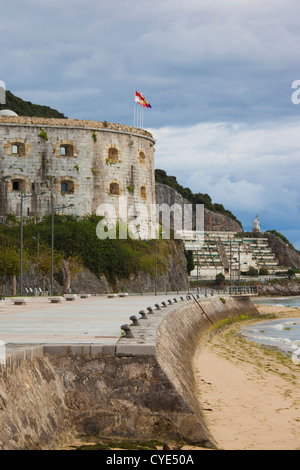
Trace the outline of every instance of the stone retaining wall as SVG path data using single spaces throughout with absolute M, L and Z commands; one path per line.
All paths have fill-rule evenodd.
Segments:
M 158 310 L 154 307 L 151 314 L 147 309 L 147 319 L 138 318 L 139 326 L 130 326 L 132 338 L 122 337 L 116 345 L 50 345 L 19 348 L 8 354 L 7 364 L 0 372 L 0 449 L 50 449 L 57 448 L 81 436 L 94 438 L 103 437 L 146 440 L 154 439 L 166 442 L 179 441 L 214 448 L 214 443 L 205 425 L 196 395 L 192 364 L 195 351 L 213 328 L 204 311 L 213 323 L 243 314 L 249 316 L 257 314 L 257 310 L 248 298 L 226 297 L 225 302 L 218 298 L 200 301 L 202 311 L 195 300 L 179 301 Z

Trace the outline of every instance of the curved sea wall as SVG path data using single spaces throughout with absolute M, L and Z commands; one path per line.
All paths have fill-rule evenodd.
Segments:
M 177 441 L 214 448 L 214 443 L 206 427 L 196 395 L 193 368 L 193 357 L 200 344 L 214 328 L 213 324 L 242 315 L 252 316 L 259 314 L 248 297 L 218 297 L 209 299 L 177 301 L 165 307 L 150 309 L 147 318 L 138 320 L 139 325 L 130 327 L 131 337 L 121 337 L 117 344 L 99 345 L 50 345 L 27 347 L 8 350 L 6 365 L 0 370 L 0 449 L 56 449 L 81 437 L 90 438 L 104 437 L 145 440 L 153 439 L 168 442 Z

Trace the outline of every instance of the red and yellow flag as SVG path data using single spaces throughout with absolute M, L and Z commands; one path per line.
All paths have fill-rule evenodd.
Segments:
M 143 106 L 147 108 L 151 108 L 151 107 L 150 103 L 146 100 L 142 94 L 136 91 L 135 92 L 135 102 L 137 102 Z

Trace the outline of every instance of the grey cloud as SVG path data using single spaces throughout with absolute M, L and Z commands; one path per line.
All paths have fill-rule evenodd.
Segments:
M 181 183 L 194 185 L 193 190 L 210 193 L 245 221 L 252 219 L 252 211 L 262 210 L 266 224 L 286 228 L 299 240 L 293 231 L 298 225 L 299 192 L 295 184 L 295 175 L 299 172 L 297 140 L 300 108 L 291 103 L 291 82 L 300 78 L 298 58 L 300 4 L 293 0 L 265 2 L 258 0 L 184 0 L 154 0 L 150 2 L 143 0 L 54 0 L 50 2 L 11 0 L 2 7 L 0 18 L 1 76 L 9 90 L 26 100 L 55 107 L 69 117 L 111 121 L 131 124 L 133 119 L 133 94 L 135 89 L 143 92 L 153 107 L 144 113 L 144 125 L 157 133 L 157 165 L 182 178 Z
M 298 139 L 300 120 L 274 123 L 266 122 L 255 125 L 224 123 L 203 123 L 192 127 L 153 129 L 152 131 L 157 140 L 156 148 L 156 167 L 165 169 L 168 173 L 176 176 L 181 185 L 190 187 L 194 192 L 209 193 L 214 202 L 221 203 L 242 221 L 246 229 L 251 229 L 253 218 L 258 211 L 261 216 L 265 229 L 277 229 L 283 233 L 287 230 L 300 230 L 300 193 L 298 183 L 300 172 L 299 160 L 300 154 Z M 295 239 L 298 243 L 299 232 Z

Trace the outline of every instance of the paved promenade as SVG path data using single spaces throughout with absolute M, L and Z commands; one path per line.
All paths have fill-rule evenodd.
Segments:
M 132 323 L 129 318 L 133 314 L 140 318 L 139 311 L 146 310 L 148 306 L 154 308 L 155 303 L 160 303 L 179 296 L 173 294 L 167 295 L 149 295 L 108 298 L 107 296 L 99 296 L 71 301 L 64 300 L 58 304 L 52 304 L 47 297 L 25 297 L 27 305 L 14 305 L 10 298 L 6 299 L 4 303 L 0 303 L 0 340 L 8 344 L 74 344 L 78 343 L 95 344 L 115 344 L 121 335 L 120 325 Z

